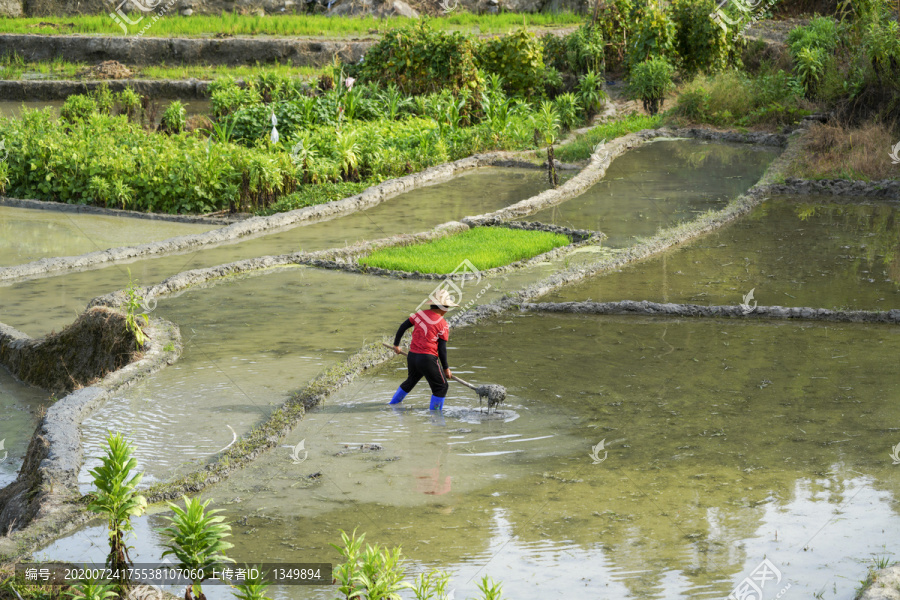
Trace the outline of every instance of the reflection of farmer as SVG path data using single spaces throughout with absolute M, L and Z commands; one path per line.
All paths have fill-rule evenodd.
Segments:
M 449 379 L 453 376 L 448 366 L 446 345 L 449 337 L 449 326 L 443 317 L 450 308 L 458 306 L 444 288 L 429 296 L 433 303 L 428 310 L 422 310 L 410 316 L 398 329 L 394 342 L 394 349 L 397 354 L 402 353 L 399 345 L 402 337 L 406 330 L 414 327 L 410 349 L 407 357 L 408 377 L 398 388 L 390 403 L 395 404 L 400 403 L 424 375 L 429 384 L 432 392 L 430 410 L 441 410 L 449 387 Z
M 452 479 L 449 475 L 442 478 L 440 470 L 441 468 L 441 459 L 443 452 L 439 452 L 435 468 L 426 470 L 417 471 L 416 478 L 416 490 L 424 494 L 431 495 L 443 495 L 451 491 L 452 484 L 451 483 Z

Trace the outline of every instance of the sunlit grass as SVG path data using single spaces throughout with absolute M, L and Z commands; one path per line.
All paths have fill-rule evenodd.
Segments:
M 241 65 L 237 66 L 215 65 L 169 65 L 161 64 L 141 67 L 130 67 L 134 74 L 132 78 L 155 79 L 186 79 L 191 78 L 210 80 L 226 76 L 248 79 L 264 74 L 274 74 L 285 76 L 316 77 L 331 67 L 296 66 L 291 64 Z M 58 57 L 46 62 L 26 62 L 18 55 L 5 55 L 0 58 L 0 80 L 15 80 L 33 78 L 37 75 L 47 79 L 81 79 L 79 73 L 89 65 L 85 63 L 69 62 Z
M 468 259 L 481 271 L 529 258 L 570 243 L 569 238 L 561 234 L 496 227 L 480 227 L 422 244 L 388 248 L 377 251 L 359 260 L 361 265 L 402 271 L 445 274 L 452 272 L 463 260 Z
M 646 129 L 653 129 L 659 127 L 663 121 L 662 114 L 652 117 L 633 113 L 619 120 L 598 125 L 586 133 L 578 135 L 575 140 L 556 149 L 555 156 L 559 161 L 568 162 L 588 159 L 593 151 L 594 147 L 604 140 L 608 141 L 627 134 Z
M 330 17 L 322 15 L 279 15 L 259 16 L 224 13 L 220 15 L 193 15 L 189 17 L 170 15 L 160 17 L 143 35 L 150 37 L 199 37 L 217 35 L 247 36 L 266 35 L 274 36 L 333 37 L 364 36 L 419 22 L 415 19 L 397 17 L 382 19 L 371 17 Z M 505 33 L 519 27 L 551 27 L 581 24 L 585 18 L 568 12 L 558 13 L 475 15 L 464 11 L 445 16 L 430 18 L 429 22 L 435 29 L 468 31 L 474 33 Z M 107 14 L 99 15 L 81 15 L 65 17 L 0 18 L 0 33 L 63 34 L 97 34 L 124 36 L 122 29 Z M 130 16 L 132 20 L 144 19 L 132 28 L 137 30 L 143 27 L 149 16 L 137 13 Z M 42 23 L 52 23 L 56 26 L 38 26 Z

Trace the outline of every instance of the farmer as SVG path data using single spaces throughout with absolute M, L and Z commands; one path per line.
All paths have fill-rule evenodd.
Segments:
M 429 384 L 432 392 L 429 410 L 442 410 L 452 374 L 448 366 L 446 345 L 449 338 L 449 326 L 443 317 L 451 307 L 459 307 L 445 289 L 440 289 L 429 297 L 432 302 L 429 309 L 416 312 L 401 324 L 394 338 L 394 351 L 398 354 L 402 353 L 400 346 L 401 339 L 406 330 L 414 327 L 410 348 L 407 358 L 408 378 L 401 384 L 389 404 L 400 403 L 424 375 Z

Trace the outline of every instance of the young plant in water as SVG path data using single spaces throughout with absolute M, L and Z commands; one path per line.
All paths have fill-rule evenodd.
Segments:
M 127 330 L 133 334 L 135 338 L 137 349 L 140 350 L 145 343 L 148 336 L 143 330 L 139 318 L 143 320 L 145 325 L 149 320 L 149 316 L 143 312 L 144 298 L 137 291 L 137 282 L 132 277 L 129 268 L 129 283 L 125 293 L 126 297 L 124 306 L 125 310 L 126 326 Z
M 502 583 L 496 583 L 486 575 L 485 575 L 478 586 L 483 595 L 483 600 L 502 600 L 502 595 L 501 591 Z
M 416 578 L 411 588 L 413 591 L 416 600 L 447 600 L 447 595 L 446 588 L 450 579 L 450 574 L 435 569 L 427 573 L 420 573 Z
M 185 600 L 205 600 L 201 585 L 207 574 L 211 576 L 214 569 L 221 569 L 225 562 L 235 562 L 226 556 L 223 552 L 234 545 L 223 540 L 230 535 L 231 526 L 224 522 L 224 516 L 212 516 L 222 510 L 205 510 L 212 500 L 202 503 L 199 498 L 190 499 L 183 495 L 184 510 L 172 503 L 167 503 L 176 516 L 167 518 L 172 525 L 161 532 L 169 536 L 170 541 L 163 546 L 167 548 L 162 557 L 173 555 L 178 559 L 180 568 L 197 573 L 201 577 L 195 578 L 185 591 Z
M 118 596 L 115 590 L 115 585 L 92 580 L 84 580 L 63 593 L 74 600 L 106 600 L 109 598 L 114 598 Z
M 273 600 L 264 594 L 271 583 L 264 582 L 265 573 L 254 567 L 255 570 L 258 574 L 253 578 L 247 579 L 244 583 L 233 585 L 235 590 L 234 595 L 237 600 Z M 248 568 L 248 572 L 251 572 Z
M 101 459 L 102 465 L 90 471 L 96 491 L 91 494 L 92 498 L 88 506 L 89 510 L 102 514 L 107 518 L 109 530 L 110 550 L 106 560 L 106 566 L 114 571 L 124 572 L 131 562 L 124 539 L 126 533 L 133 530 L 130 519 L 133 516 L 140 516 L 147 507 L 146 499 L 134 491 L 142 479 L 143 473 L 131 474 L 138 462 L 132 457 L 133 447 L 118 433 L 114 434 L 110 433 L 107 437 L 106 456 Z M 128 580 L 124 577 L 119 580 L 122 596 L 127 592 Z M 103 600 L 102 593 L 98 600 Z M 91 593 L 97 590 L 91 589 Z

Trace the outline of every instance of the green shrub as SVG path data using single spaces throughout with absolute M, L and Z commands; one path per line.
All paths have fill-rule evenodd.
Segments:
M 475 93 L 482 85 L 476 62 L 477 42 L 470 37 L 458 32 L 443 32 L 433 30 L 425 20 L 415 26 L 392 30 L 384 34 L 379 42 L 367 52 L 361 64 L 348 67 L 348 73 L 367 81 L 378 82 L 382 85 L 394 84 L 407 95 L 419 95 L 446 89 L 457 95 L 463 88 Z
M 98 112 L 105 114 L 112 114 L 115 104 L 115 96 L 110 90 L 108 84 L 105 82 L 101 82 L 101 84 L 89 95 L 94 99 Z
M 230 114 L 241 108 L 254 105 L 262 102 L 262 98 L 254 82 L 242 89 L 232 77 L 221 77 L 210 83 L 208 90 L 210 97 L 210 110 L 213 117 L 222 117 Z
M 792 56 L 796 57 L 802 48 L 819 49 L 827 53 L 833 52 L 838 44 L 839 38 L 838 24 L 832 17 L 814 17 L 807 26 L 797 27 L 790 31 L 787 41 Z
M 730 38 L 725 30 L 715 24 L 709 15 L 715 11 L 717 7 L 715 0 L 674 0 L 671 6 L 672 17 L 675 27 L 674 47 L 679 57 L 682 69 L 689 75 L 701 72 L 713 72 L 721 70 L 727 66 L 729 55 L 729 42 Z
M 895 21 L 885 20 L 871 23 L 863 38 L 863 47 L 867 54 L 877 81 L 891 85 L 894 89 L 900 91 L 900 25 Z
M 522 96 L 540 95 L 543 91 L 544 66 L 542 41 L 524 29 L 520 29 L 510 34 L 489 40 L 482 45 L 478 55 L 479 63 L 486 72 L 497 74 L 503 77 L 506 91 L 511 95 Z
M 596 9 L 599 11 L 597 24 L 605 43 L 605 61 L 607 68 L 616 68 L 624 62 L 627 54 L 627 46 L 632 40 L 632 34 L 638 8 L 632 0 L 602 0 Z
M 600 109 L 608 97 L 602 88 L 603 84 L 603 78 L 598 74 L 590 71 L 581 77 L 577 88 L 579 101 L 588 118 L 593 117 Z
M 824 50 L 820 48 L 810 47 L 802 47 L 794 57 L 795 63 L 795 69 L 798 77 L 803 86 L 807 96 L 812 97 L 815 93 L 819 81 L 823 74 L 827 57 Z
M 141 98 L 132 88 L 126 87 L 123 91 L 118 94 L 117 100 L 120 107 L 120 112 L 126 116 L 130 121 L 139 123 L 141 119 Z
M 582 75 L 588 72 L 603 73 L 605 60 L 605 46 L 601 27 L 585 24 L 565 37 L 566 58 L 571 71 L 574 75 Z
M 163 114 L 160 127 L 162 131 L 169 133 L 180 133 L 184 130 L 186 122 L 186 110 L 184 104 L 178 100 L 173 100 L 166 109 Z
M 664 58 L 652 58 L 636 65 L 631 71 L 628 83 L 629 92 L 635 97 L 641 99 L 644 107 L 651 115 L 655 115 L 664 104 L 665 94 L 674 87 L 672 79 L 675 70 Z
M 581 106 L 575 94 L 571 93 L 566 93 L 560 95 L 555 98 L 554 103 L 563 129 L 568 130 L 581 122 Z
M 675 26 L 667 12 L 658 8 L 655 3 L 650 3 L 642 8 L 638 13 L 637 21 L 631 38 L 628 42 L 628 47 L 626 59 L 631 68 L 640 63 L 654 58 L 669 59 L 674 58 Z
M 60 118 L 63 120 L 73 124 L 79 121 L 85 121 L 93 114 L 97 112 L 97 106 L 95 100 L 88 96 L 77 94 L 68 97 L 64 103 L 60 110 Z

